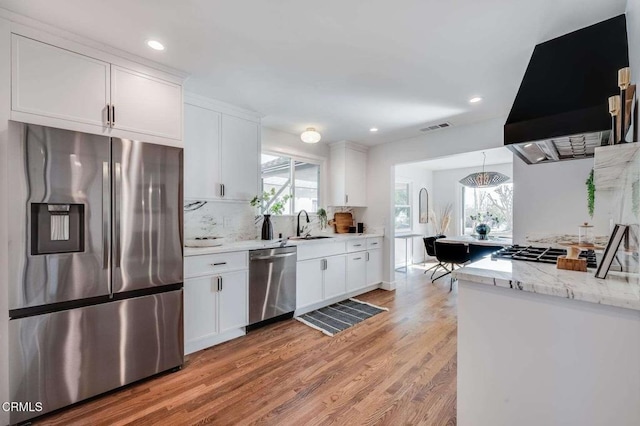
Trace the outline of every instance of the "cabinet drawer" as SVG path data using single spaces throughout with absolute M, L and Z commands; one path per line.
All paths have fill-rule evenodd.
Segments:
M 366 245 L 367 249 L 371 249 L 382 248 L 383 238 L 381 237 L 374 237 L 372 238 L 367 238 L 366 241 Z
M 353 252 L 362 251 L 366 249 L 367 243 L 365 239 L 366 238 L 357 238 L 359 239 L 355 239 L 347 241 L 347 252 Z
M 196 256 L 186 257 L 184 262 L 185 276 L 187 278 L 211 274 L 215 274 L 227 271 L 244 269 L 248 269 L 248 251 L 236 252 Z
M 342 254 L 346 252 L 345 242 L 331 242 L 327 243 L 305 243 L 297 245 L 297 261 L 318 258 Z

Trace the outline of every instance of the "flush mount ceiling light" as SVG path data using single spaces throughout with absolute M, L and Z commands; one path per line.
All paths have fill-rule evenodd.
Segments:
M 158 41 L 156 40 L 148 40 L 147 43 L 147 45 L 151 48 L 155 50 L 161 51 L 165 49 L 164 45 Z
M 474 97 L 469 100 L 469 103 L 477 103 L 483 100 L 482 99 L 481 97 Z
M 462 185 L 472 188 L 484 188 L 497 186 L 509 180 L 510 178 L 503 174 L 496 172 L 485 172 L 486 154 L 483 152 L 484 159 L 483 160 L 482 172 L 472 173 L 467 176 L 459 181 Z
M 302 142 L 311 144 L 319 142 L 321 139 L 321 134 L 315 130 L 316 129 L 312 127 L 308 128 L 300 135 Z
M 378 132 L 379 129 L 375 127 L 371 127 L 373 128 L 370 128 L 370 132 Z

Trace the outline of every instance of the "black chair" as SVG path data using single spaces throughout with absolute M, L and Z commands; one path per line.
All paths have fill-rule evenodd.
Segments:
M 496 245 L 483 245 L 470 243 L 469 246 L 469 253 L 470 261 L 473 262 L 480 260 L 480 259 L 489 255 L 503 248 L 502 246 Z
M 467 245 L 462 243 L 448 243 L 435 241 L 436 256 L 439 262 L 446 265 L 451 263 L 451 270 L 447 269 L 447 272 L 432 280 L 432 283 L 441 278 L 449 274 L 454 270 L 456 265 L 460 266 L 466 263 L 470 260 Z M 452 291 L 454 279 L 452 277 L 450 287 L 450 291 Z
M 424 244 L 428 256 L 432 257 L 436 257 L 435 245 L 435 241 L 440 238 L 447 238 L 443 235 L 435 235 L 437 236 L 425 237 L 423 239 Z M 425 274 L 432 269 L 431 279 L 435 273 L 440 269 L 444 269 L 448 271 L 445 265 L 441 261 L 439 263 L 424 271 L 424 275 Z

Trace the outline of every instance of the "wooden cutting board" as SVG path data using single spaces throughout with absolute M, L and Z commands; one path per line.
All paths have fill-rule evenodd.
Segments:
M 348 212 L 342 212 L 338 213 L 335 213 L 333 223 L 335 227 L 335 233 L 349 233 L 349 227 L 353 226 L 353 220 L 352 213 Z

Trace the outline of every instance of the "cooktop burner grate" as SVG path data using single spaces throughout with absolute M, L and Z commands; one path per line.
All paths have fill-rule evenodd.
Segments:
M 499 250 L 492 254 L 492 259 L 504 259 L 521 260 L 545 263 L 556 264 L 559 256 L 567 254 L 567 250 L 547 247 L 539 247 L 529 246 L 513 245 Z M 587 259 L 587 268 L 597 268 L 597 261 L 595 252 L 591 249 L 586 251 L 581 251 L 579 257 Z

